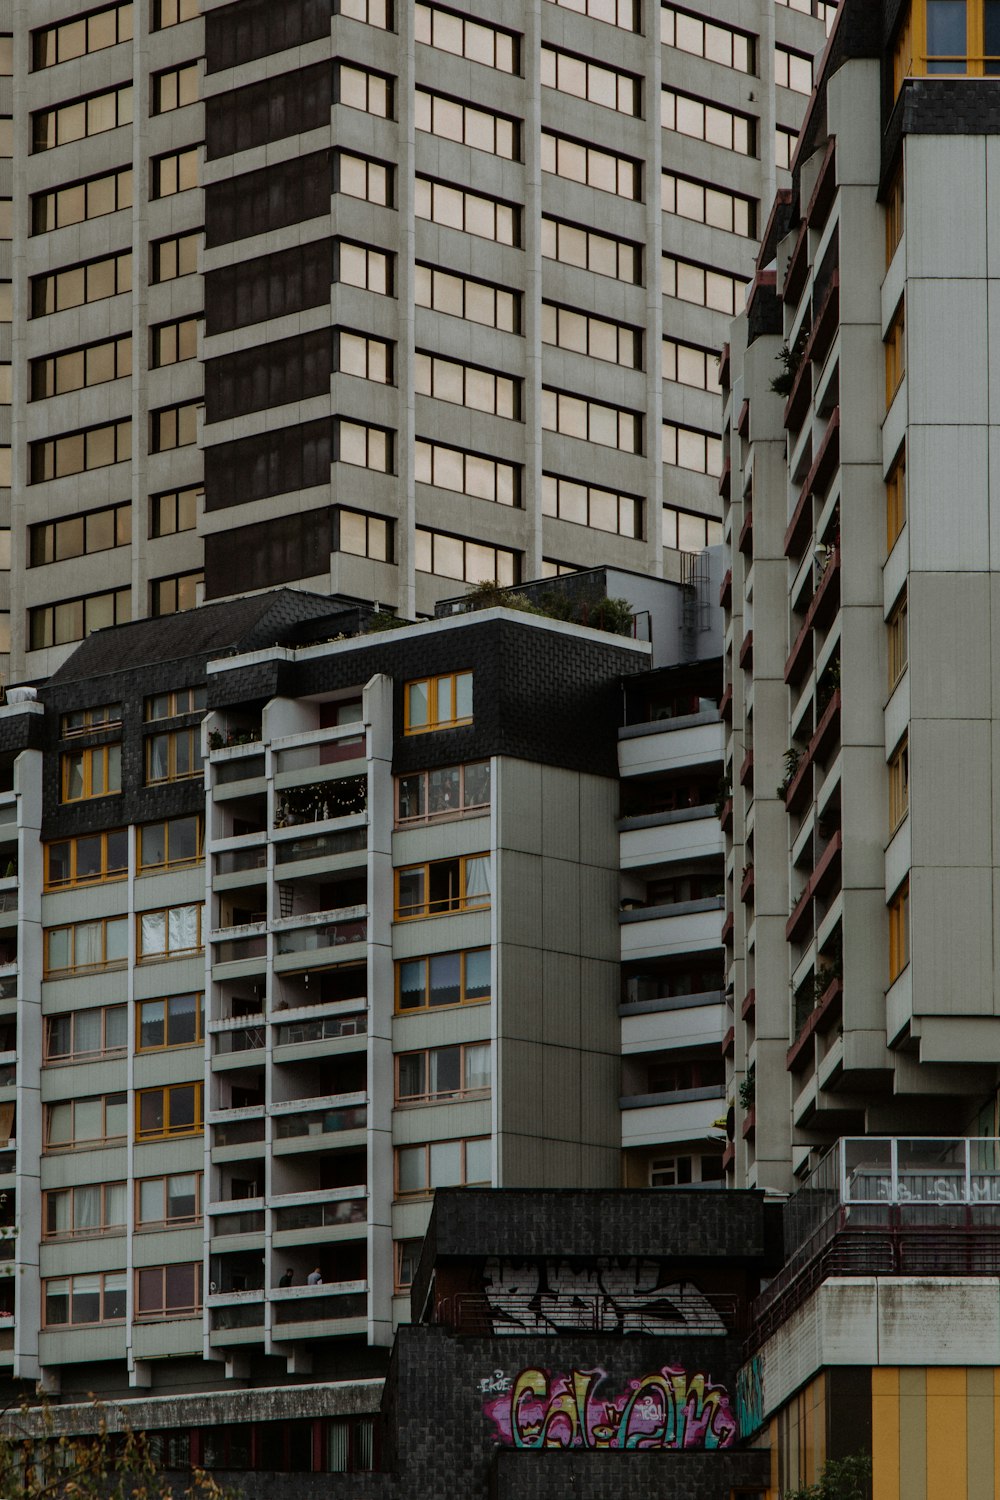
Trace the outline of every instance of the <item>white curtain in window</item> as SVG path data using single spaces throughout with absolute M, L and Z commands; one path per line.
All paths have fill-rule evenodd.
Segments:
M 105 1224 L 109 1226 L 121 1225 L 125 1223 L 126 1217 L 126 1183 L 115 1183 L 105 1186 Z
M 143 957 L 166 952 L 166 914 L 162 912 L 150 912 L 142 914 L 140 921 L 140 950 Z
M 193 905 L 173 908 L 168 911 L 168 951 L 173 952 L 198 948 L 198 926 L 199 908 Z
M 466 900 L 471 901 L 489 897 L 491 891 L 490 862 L 488 857 L 468 858 L 465 864 L 466 886 Z
M 95 1230 L 101 1226 L 101 1189 L 99 1185 L 77 1187 L 74 1191 L 74 1228 L 78 1231 Z
M 98 922 L 77 924 L 75 931 L 75 945 L 74 958 L 76 966 L 97 965 L 103 961 L 103 941 L 102 924 Z

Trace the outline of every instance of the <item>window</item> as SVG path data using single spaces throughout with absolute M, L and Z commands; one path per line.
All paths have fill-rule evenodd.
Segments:
M 748 156 L 756 156 L 756 120 L 752 117 L 666 87 L 661 91 L 661 124 L 663 128 Z
M 393 473 L 394 433 L 389 429 L 340 418 L 336 420 L 336 435 L 337 441 L 335 461 L 385 473 Z
M 415 773 L 396 777 L 397 805 L 397 824 L 421 822 L 488 810 L 490 804 L 490 762 L 482 761 L 453 767 Z
M 195 529 L 199 505 L 204 499 L 204 489 L 200 486 L 150 496 L 150 536 L 156 538 Z
M 608 67 L 544 44 L 541 49 L 541 84 L 564 93 L 631 116 L 638 116 L 641 112 L 641 79 L 632 74 Z
M 389 252 L 341 239 L 336 242 L 336 280 L 351 285 L 383 295 L 393 296 L 393 255 Z
M 491 1082 L 491 1045 L 487 1042 L 439 1047 L 401 1054 L 396 1058 L 396 1104 L 414 1104 L 436 1100 L 455 1099 L 488 1093 Z
M 43 1280 L 44 1314 L 44 1327 L 71 1326 L 103 1323 L 124 1319 L 126 1311 L 126 1273 L 121 1271 L 89 1274 Z
M 420 263 L 415 266 L 415 305 L 515 334 L 520 332 L 520 294 L 488 283 Z
M 910 962 L 909 905 L 909 880 L 906 879 L 889 902 L 889 979 L 891 985 Z
M 622 29 L 637 32 L 640 28 L 639 7 L 638 0 L 551 0 L 551 2 L 577 13 Z
M 439 1187 L 470 1185 L 489 1185 L 492 1177 L 492 1143 L 489 1136 L 462 1140 L 449 1140 L 396 1148 L 396 1188 L 399 1196 L 428 1193 Z
M 904 232 L 905 217 L 904 172 L 901 164 L 891 184 L 886 202 L 886 267 L 890 265 Z
M 811 56 L 794 51 L 778 44 L 775 49 L 775 84 L 807 96 L 811 94 L 813 86 L 813 70 Z
M 389 385 L 393 384 L 393 356 L 394 346 L 391 341 L 343 329 L 339 329 L 336 338 L 336 368 L 339 372 L 375 382 Z
M 30 399 L 34 401 L 78 390 L 130 375 L 132 368 L 132 342 L 130 335 L 30 360 Z
M 397 1291 L 407 1291 L 410 1287 L 418 1267 L 423 1241 L 422 1237 L 395 1242 L 395 1287 Z
M 132 206 L 132 168 L 123 168 L 116 171 L 32 195 L 31 200 L 31 233 L 37 235 L 106 215 Z
M 206 706 L 206 688 L 202 685 L 185 687 L 149 696 L 144 699 L 144 718 L 147 723 L 203 711 Z
M 503 72 L 515 74 L 519 71 L 519 39 L 515 34 L 433 4 L 418 0 L 414 9 L 414 35 L 415 41 Z
M 908 811 L 909 799 L 909 776 L 908 737 L 904 736 L 903 740 L 891 757 L 888 764 L 889 778 L 889 824 L 890 834 L 896 830 Z
M 128 545 L 131 540 L 131 506 L 127 503 L 76 516 L 30 526 L 28 533 L 29 566 L 33 567 Z
M 47 109 L 36 111 L 32 116 L 32 150 L 36 153 L 41 152 L 131 123 L 133 118 L 133 87 L 129 84 L 106 92 L 95 94 Z
M 673 507 L 663 506 L 663 546 L 667 548 L 690 552 L 701 551 L 704 547 L 721 544 L 722 538 L 722 524 L 701 514 L 680 510 Z
M 542 393 L 542 429 L 635 454 L 642 453 L 642 414 L 544 387 Z
M 566 576 L 581 571 L 581 565 L 550 558 L 543 557 L 542 562 L 541 577 L 549 578 Z
M 136 1091 L 136 1139 L 142 1140 L 181 1135 L 201 1134 L 202 1130 L 202 1085 L 198 1082 Z
M 139 1051 L 169 1048 L 193 1044 L 203 1041 L 202 1016 L 203 997 L 200 992 L 143 1001 L 137 1004 L 136 1046 Z
M 127 1136 L 128 1120 L 127 1093 L 110 1094 L 51 1103 L 43 1106 L 45 1150 L 68 1149 L 92 1146 L 122 1139 Z
M 642 332 L 637 327 L 600 318 L 543 300 L 541 311 L 542 342 L 630 368 L 639 369 L 642 364 Z
M 173 195 L 198 186 L 198 146 L 193 146 L 153 158 L 151 165 L 151 198 L 158 199 Z
M 113 917 L 44 929 L 44 977 L 85 969 L 94 969 L 123 964 L 128 956 L 128 917 Z
M 694 472 L 719 477 L 722 467 L 722 441 L 712 433 L 664 422 L 662 426 L 662 444 L 661 457 L 664 464 L 675 466 Z
M 125 878 L 128 866 L 128 841 L 127 830 L 119 829 L 49 842 L 45 844 L 45 866 L 44 889 L 49 891 Z
M 520 126 L 518 120 L 437 94 L 418 86 L 415 92 L 415 111 L 414 120 L 416 129 L 509 160 L 520 160 Z
M 168 28 L 196 18 L 200 13 L 200 0 L 154 0 L 153 13 L 153 30 Z
M 393 30 L 391 0 L 339 0 L 338 10 L 340 14 L 376 28 L 389 31 Z
M 83 709 L 69 711 L 61 716 L 60 727 L 61 737 L 66 738 L 92 730 L 100 730 L 119 725 L 122 721 L 122 707 L 120 703 L 89 706 Z
M 394 522 L 385 518 L 341 507 L 335 515 L 334 550 L 389 563 L 394 562 Z
M 507 506 L 518 506 L 520 502 L 520 471 L 519 466 L 417 437 L 415 444 L 414 475 L 415 481 Z
M 170 907 L 162 910 L 147 911 L 137 915 L 137 962 L 176 957 L 201 951 L 201 923 L 202 907 L 200 903 Z
M 445 533 L 417 527 L 415 533 L 415 565 L 417 570 L 438 576 L 469 582 L 492 581 L 507 586 L 520 582 L 520 554 L 511 550 Z
M 543 215 L 541 255 L 547 258 L 632 284 L 642 284 L 642 251 L 639 245 L 617 237 L 599 233 Z
M 189 402 L 152 411 L 150 415 L 150 431 L 151 453 L 157 453 L 193 445 L 197 442 L 197 430 L 198 402 Z
M 460 952 L 446 952 L 400 962 L 396 966 L 396 1009 L 399 1013 L 488 1000 L 491 994 L 490 969 L 490 949 L 484 948 Z
M 905 22 L 898 46 L 899 51 L 906 54 L 905 66 L 901 57 L 897 79 L 897 93 L 903 76 L 913 73 L 989 76 L 1000 73 L 1000 4 L 992 0 L 913 0 L 912 15 Z
M 396 919 L 400 920 L 489 907 L 491 891 L 490 858 L 487 854 L 441 860 L 402 868 L 396 871 Z M 418 685 L 409 683 L 408 689 Z
M 905 374 L 905 300 L 901 299 L 891 321 L 885 340 L 886 404 L 888 410 Z
M 588 145 L 543 129 L 541 137 L 541 166 L 543 171 L 631 200 L 641 200 L 641 163 L 631 158 Z
M 709 21 L 677 9 L 671 5 L 662 5 L 660 11 L 660 39 L 662 44 L 748 74 L 755 73 L 756 37 L 713 21 Z
M 190 727 L 147 736 L 145 742 L 145 777 L 147 786 L 194 777 L 202 777 L 203 771 L 200 724 Z
M 151 362 L 153 369 L 197 358 L 199 317 L 190 317 L 156 326 L 151 330 L 152 338 Z
M 693 1180 L 692 1169 L 692 1159 L 689 1155 L 677 1157 L 665 1157 L 652 1159 L 649 1164 L 649 1186 L 655 1188 L 669 1188 L 691 1184 Z
M 173 236 L 154 242 L 151 248 L 152 256 L 152 281 L 155 285 L 198 272 L 198 252 L 201 230 L 196 230 L 184 234 Z
M 32 70 L 42 70 L 133 38 L 133 11 L 132 0 L 124 2 L 32 32 Z
M 202 1305 L 202 1262 L 188 1263 L 138 1269 L 135 1273 L 136 1297 L 135 1318 L 172 1317 L 200 1313 Z
M 904 590 L 902 597 L 893 609 L 887 622 L 889 687 L 891 693 L 906 669 L 908 661 L 908 617 L 907 596 Z
M 661 371 L 663 379 L 714 393 L 720 390 L 718 375 L 719 357 L 717 352 L 664 337 L 661 348 Z
M 125 419 L 114 423 L 36 441 L 29 444 L 29 483 L 37 483 L 68 476 L 129 460 L 131 456 L 131 420 Z
M 836 13 L 838 0 L 776 0 L 776 3 L 787 7 L 794 11 L 820 19 L 824 21 L 827 35 L 830 33 Z
M 664 254 L 662 258 L 662 290 L 664 296 L 669 296 L 733 316 L 742 308 L 747 278 Z
M 95 260 L 31 278 L 31 317 L 40 317 L 130 291 L 132 287 L 132 263 L 131 252 L 124 252 L 116 255 Z
M 661 174 L 661 207 L 664 212 L 674 213 L 681 217 L 746 237 L 755 237 L 757 233 L 758 200 L 663 170 Z
M 469 672 L 457 672 L 408 682 L 404 689 L 404 721 L 406 734 L 419 733 L 471 723 L 473 716 L 473 674 Z
M 415 356 L 415 389 L 417 393 L 506 418 L 515 420 L 520 418 L 520 381 L 481 367 L 452 360 L 417 350 Z
M 418 175 L 415 181 L 414 210 L 416 217 L 480 237 L 513 246 L 520 246 L 520 211 L 518 206 Z
M 788 170 L 791 166 L 798 140 L 798 130 L 778 124 L 775 130 L 775 163 L 777 168 Z
M 43 1235 L 45 1239 L 80 1237 L 125 1228 L 127 1203 L 126 1185 L 123 1181 L 77 1186 L 43 1193 L 42 1217 Z
M 197 863 L 203 858 L 203 831 L 201 818 L 196 815 L 187 815 L 141 826 L 139 830 L 139 872 Z
M 49 1063 L 89 1059 L 124 1051 L 127 1047 L 127 1007 L 123 1004 L 111 1006 L 91 1008 L 44 1017 L 44 1062 Z
M 153 100 L 152 111 L 154 115 L 169 112 L 197 102 L 199 97 L 198 68 L 197 63 L 190 63 L 160 72 L 153 76 Z
M 887 551 L 891 551 L 906 521 L 906 451 L 904 443 L 896 457 L 885 480 L 887 517 Z
M 393 207 L 393 168 L 392 164 L 341 150 L 335 154 L 334 175 L 335 191 L 374 204 Z
M 142 1228 L 183 1223 L 199 1223 L 202 1216 L 202 1172 L 193 1172 L 140 1179 L 136 1185 L 136 1224 Z
M 121 743 L 116 742 L 64 752 L 60 757 L 61 788 L 60 799 L 62 803 L 91 799 L 121 792 Z
M 198 601 L 198 591 L 205 581 L 202 569 L 152 580 L 150 584 L 150 614 L 154 617 L 163 616 L 196 608 Z
M 393 119 L 393 79 L 389 76 L 342 61 L 338 66 L 338 93 L 335 101 L 347 106 L 382 118 Z
M 84 639 L 90 632 L 116 624 L 126 623 L 131 619 L 130 590 L 124 589 L 108 593 L 92 595 L 82 599 L 66 600 L 54 605 L 40 606 L 28 611 L 28 629 L 30 649 L 34 650 Z
M 555 474 L 542 473 L 542 513 L 553 517 L 619 535 L 640 539 L 643 535 L 643 500 L 638 497 L 613 491 Z

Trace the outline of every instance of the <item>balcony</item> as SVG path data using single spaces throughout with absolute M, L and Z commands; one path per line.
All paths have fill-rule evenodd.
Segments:
M 676 903 L 672 905 L 640 908 L 619 913 L 623 961 L 718 949 L 720 945 L 719 915 L 725 908 L 725 896 L 712 896 L 700 900 Z
M 329 1096 L 324 1101 L 308 1100 L 304 1109 L 301 1101 L 273 1107 L 273 1148 L 276 1154 L 354 1145 L 363 1141 L 367 1123 L 367 1105 L 363 1094 Z
M 356 1238 L 367 1233 L 367 1199 L 363 1187 L 345 1190 L 331 1190 L 321 1193 L 291 1194 L 273 1200 L 273 1242 L 276 1248 L 288 1248 L 298 1245 L 310 1245 L 347 1238 Z
M 622 1096 L 619 1101 L 622 1117 L 622 1149 L 705 1139 L 712 1135 L 725 1095 L 725 1084 L 676 1090 L 655 1094 Z
M 678 860 L 701 860 L 725 855 L 721 829 L 712 805 L 624 819 L 619 822 L 621 869 L 636 870 Z
M 363 1333 L 367 1331 L 367 1285 L 365 1281 L 351 1281 L 272 1290 L 270 1295 L 272 1318 L 271 1338 L 276 1341 Z
M 351 955 L 336 951 L 348 945 L 364 945 L 367 938 L 367 913 L 365 907 L 352 907 L 333 912 L 319 912 L 304 916 L 288 918 L 274 924 L 275 940 L 275 971 L 297 970 L 329 962 L 335 959 L 345 959 Z

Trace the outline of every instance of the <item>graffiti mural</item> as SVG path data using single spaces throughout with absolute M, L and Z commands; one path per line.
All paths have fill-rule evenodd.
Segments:
M 691 1282 L 667 1279 L 656 1260 L 599 1261 L 583 1268 L 563 1262 L 522 1262 L 492 1258 L 485 1264 L 484 1289 L 496 1334 L 584 1331 L 686 1335 L 726 1335 L 727 1327 L 717 1307 Z
M 748 1437 L 763 1426 L 765 1417 L 764 1366 L 762 1354 L 758 1353 L 738 1371 L 736 1389 L 736 1400 L 740 1437 Z
M 667 1365 L 630 1382 L 626 1390 L 615 1394 L 600 1390 L 608 1375 L 602 1368 L 578 1369 L 557 1375 L 538 1368 L 521 1369 L 509 1391 L 483 1403 L 483 1414 L 493 1425 L 493 1440 L 499 1445 L 523 1449 L 667 1449 L 710 1450 L 731 1447 L 736 1441 L 737 1425 L 726 1389 L 713 1383 L 710 1376 Z

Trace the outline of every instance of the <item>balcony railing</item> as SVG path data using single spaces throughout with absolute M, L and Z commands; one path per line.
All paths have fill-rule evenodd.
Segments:
M 335 1227 L 352 1224 L 364 1224 L 366 1220 L 366 1201 L 364 1197 L 312 1203 L 276 1209 L 274 1227 L 276 1231 L 293 1231 Z
M 280 1300 L 273 1298 L 272 1315 L 273 1324 L 283 1324 L 350 1319 L 365 1317 L 367 1313 L 367 1296 L 365 1292 L 354 1290 L 358 1283 L 344 1283 L 350 1289 L 339 1295 L 330 1295 L 332 1288 L 327 1285 L 324 1295 L 307 1297 L 299 1296 Z
M 290 1139 L 308 1136 L 331 1135 L 366 1127 L 367 1114 L 366 1105 L 359 1104 L 278 1115 L 274 1119 L 274 1135 L 276 1140 Z
M 262 1025 L 254 1025 L 217 1033 L 215 1050 L 217 1054 L 227 1054 L 264 1048 L 266 1044 L 266 1028 Z
M 362 825 L 307 838 L 276 840 L 274 845 L 276 865 L 281 865 L 320 858 L 324 858 L 367 849 L 367 825 Z
M 339 1039 L 345 1037 L 363 1035 L 367 1032 L 367 1014 L 362 1010 L 346 1016 L 332 1016 L 313 1021 L 298 1021 L 280 1025 L 277 1031 L 276 1044 L 280 1046 Z
M 324 922 L 277 932 L 276 938 L 276 954 L 283 955 L 311 952 L 345 944 L 365 941 L 367 934 L 367 917 L 356 917 L 338 921 Z
M 213 1216 L 211 1220 L 213 1238 L 252 1233 L 263 1232 L 265 1225 L 264 1210 L 248 1210 L 235 1213 L 218 1215 Z

